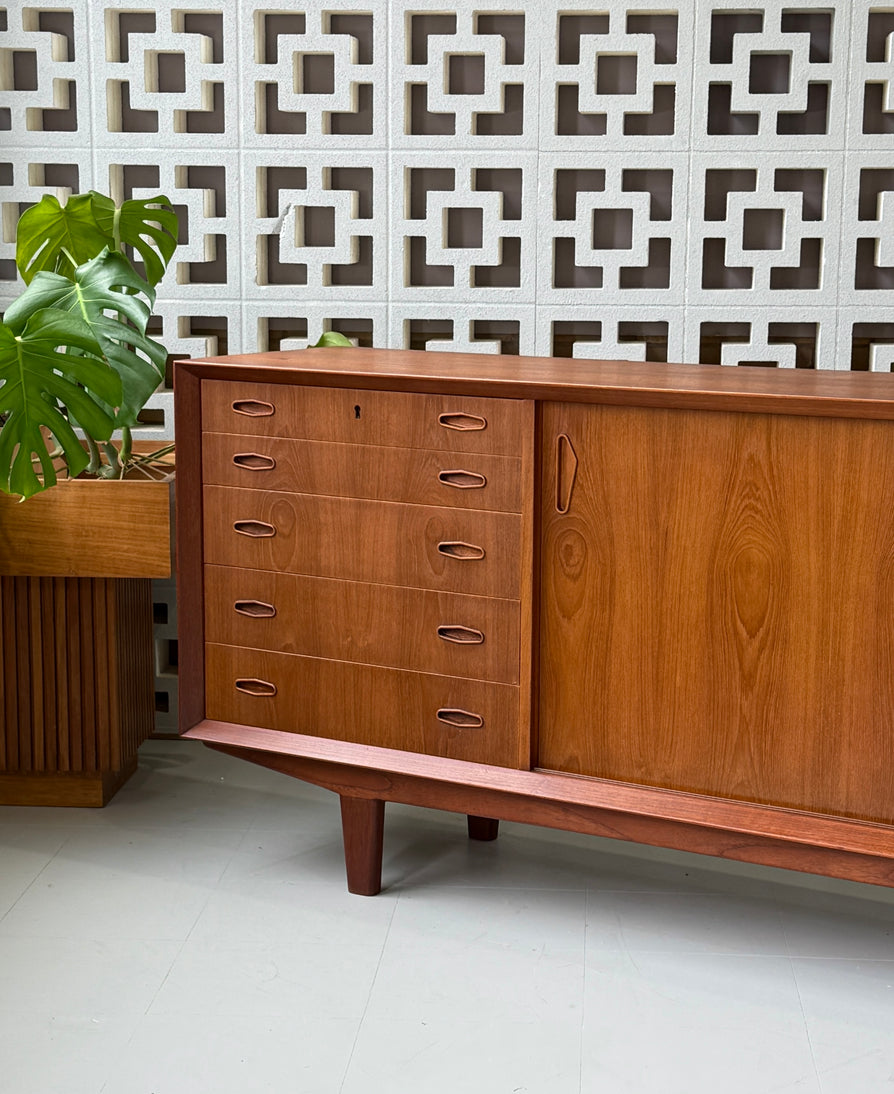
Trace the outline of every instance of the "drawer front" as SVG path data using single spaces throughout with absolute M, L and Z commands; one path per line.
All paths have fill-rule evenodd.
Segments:
M 394 504 L 351 499 L 257 491 L 208 486 L 204 490 L 205 559 L 207 563 L 384 584 L 459 592 L 510 599 L 519 599 L 521 517 L 511 514 Z
M 515 684 L 519 681 L 519 602 L 486 597 L 477 597 L 216 566 L 205 567 L 206 638 L 210 642 L 440 674 Z
M 300 439 L 520 456 L 531 428 L 531 403 L 524 401 L 285 385 L 215 380 L 202 381 L 202 419 L 204 431 Z
M 210 644 L 206 645 L 206 718 L 506 767 L 519 767 L 518 688 L 511 686 Z
M 284 491 L 432 505 L 514 512 L 521 512 L 521 460 L 513 457 L 351 444 L 227 434 L 205 433 L 203 437 L 203 481 L 213 484 L 276 491 Z

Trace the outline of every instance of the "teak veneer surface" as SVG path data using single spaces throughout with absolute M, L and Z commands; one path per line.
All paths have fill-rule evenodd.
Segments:
M 543 409 L 544 450 L 559 433 L 571 438 L 580 464 L 568 514 L 556 513 L 553 463 L 544 479 L 541 636 L 540 765 L 552 769 L 894 823 L 894 438 L 889 424 L 746 414 L 548 404 Z
M 520 456 L 524 426 L 529 409 L 517 401 L 383 391 L 345 390 L 335 387 L 306 387 L 233 381 L 205 383 L 203 395 L 203 428 L 207 431 L 347 443 Z M 484 428 L 462 429 L 449 428 L 439 421 L 440 415 L 460 413 L 485 420 Z M 235 412 L 232 404 L 247 400 L 267 403 L 273 413 L 247 414 Z
M 324 385 L 328 387 L 439 393 L 474 396 L 703 409 L 724 409 L 800 415 L 894 419 L 894 374 L 826 370 L 731 367 L 709 365 L 627 362 L 359 348 L 340 350 L 325 348 L 291 352 L 271 352 L 183 361 L 182 368 L 200 370 L 203 377 L 231 381 L 236 368 L 245 382 Z M 232 431 L 223 425 L 205 426 L 225 432 Z
M 203 459 L 206 483 L 243 488 L 371 499 L 382 501 L 514 512 L 522 511 L 520 458 L 473 453 L 462 453 L 366 445 L 207 433 L 203 437 Z M 455 486 L 440 480 L 439 475 L 470 478 L 481 485 Z M 274 463 L 272 467 L 240 465 L 238 459 L 250 464 Z
M 271 729 L 382 745 L 386 747 L 493 764 L 519 766 L 519 688 L 501 684 L 210 644 L 206 646 L 207 715 L 216 720 L 257 725 Z M 482 716 L 482 728 L 454 728 L 440 723 L 436 715 L 439 709 L 461 710 Z M 237 679 L 260 680 L 275 685 L 276 693 L 265 697 L 245 694 L 234 687 Z
M 521 521 L 518 515 L 427 506 L 402 505 L 365 500 L 208 486 L 204 490 L 205 534 L 205 558 L 210 563 L 366 582 L 408 586 L 516 599 L 520 596 L 519 549 Z M 485 551 L 482 558 L 453 558 L 439 552 L 439 543 L 468 543 Z M 235 523 L 254 520 L 275 527 L 275 534 L 256 538 L 234 531 Z
M 433 673 L 517 684 L 519 679 L 520 604 L 516 601 L 413 589 L 208 565 L 205 571 L 206 634 L 210 642 Z M 438 636 L 438 627 L 465 628 L 482 636 L 481 641 L 454 642 Z M 253 616 L 236 611 L 237 602 L 243 605 L 243 613 L 252 611 L 251 600 L 276 614 Z
M 125 480 L 117 481 L 67 480 L 23 502 L 0 493 L 0 575 L 30 577 L 85 577 L 159 578 L 171 575 L 170 512 L 171 486 L 165 482 Z

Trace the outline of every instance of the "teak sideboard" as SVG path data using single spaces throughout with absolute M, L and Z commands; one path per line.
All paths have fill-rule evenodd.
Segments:
M 465 813 L 471 838 L 493 839 L 501 818 L 885 885 L 894 885 L 894 375 L 509 357 L 411 351 L 311 349 L 179 362 L 176 367 L 178 557 L 182 733 L 220 750 L 333 790 L 340 795 L 349 890 L 368 895 L 380 891 L 384 802 L 395 801 Z

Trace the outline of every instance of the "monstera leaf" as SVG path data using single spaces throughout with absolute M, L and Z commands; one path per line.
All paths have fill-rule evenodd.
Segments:
M 104 250 L 99 256 L 77 267 L 70 278 L 46 271 L 38 273 L 28 287 L 7 310 L 3 320 L 15 335 L 21 333 L 30 318 L 43 309 L 50 308 L 67 314 L 83 323 L 94 339 L 102 356 L 121 378 L 122 386 L 115 423 L 116 428 L 133 426 L 146 401 L 163 381 L 167 354 L 165 348 L 145 334 L 156 292 L 133 269 L 123 253 Z
M 107 407 L 117 407 L 121 397 L 121 377 L 103 360 L 101 348 L 87 324 L 80 317 L 50 307 L 34 313 L 18 335 L 6 323 L 0 325 L 0 415 L 7 415 L 0 433 L 0 489 L 27 497 L 56 483 L 56 474 L 41 428 L 53 435 L 64 455 L 71 475 L 76 475 L 87 466 L 88 458 L 60 405 L 94 438 L 107 441 L 115 426 L 114 416 Z M 42 468 L 42 482 L 34 467 L 35 458 Z
M 115 251 L 125 245 L 133 247 L 140 255 L 150 284 L 155 285 L 160 280 L 177 245 L 178 217 L 164 195 L 144 200 L 132 199 L 117 207 L 113 200 L 94 191 L 70 197 L 63 207 L 53 195 L 47 195 L 23 213 L 18 222 L 16 264 L 23 279 L 28 285 L 40 271 L 51 271 L 70 277 L 76 267 L 95 257 L 105 248 Z
M 126 201 L 118 208 L 110 198 L 91 191 L 94 215 L 99 226 L 111 239 L 116 250 L 123 245 L 133 247 L 142 259 L 147 281 L 154 286 L 160 281 L 177 246 L 178 219 L 167 197 L 163 195 L 144 200 L 134 199 Z

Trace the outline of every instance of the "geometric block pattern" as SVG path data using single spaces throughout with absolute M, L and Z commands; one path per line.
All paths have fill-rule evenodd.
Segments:
M 13 240 L 18 214 L 41 196 L 97 188 L 122 199 L 165 191 L 181 213 L 181 247 L 161 286 L 153 330 L 175 357 L 302 347 L 335 329 L 362 345 L 598 359 L 700 361 L 723 367 L 785 367 L 890 371 L 894 366 L 894 6 L 875 0 L 702 0 L 690 5 L 636 0 L 538 0 L 537 4 L 428 0 L 402 6 L 389 0 L 304 0 L 272 7 L 255 0 L 137 0 L 124 6 L 86 0 L 0 0 L 0 309 L 17 292 Z M 170 370 L 139 426 L 143 439 L 171 438 Z

